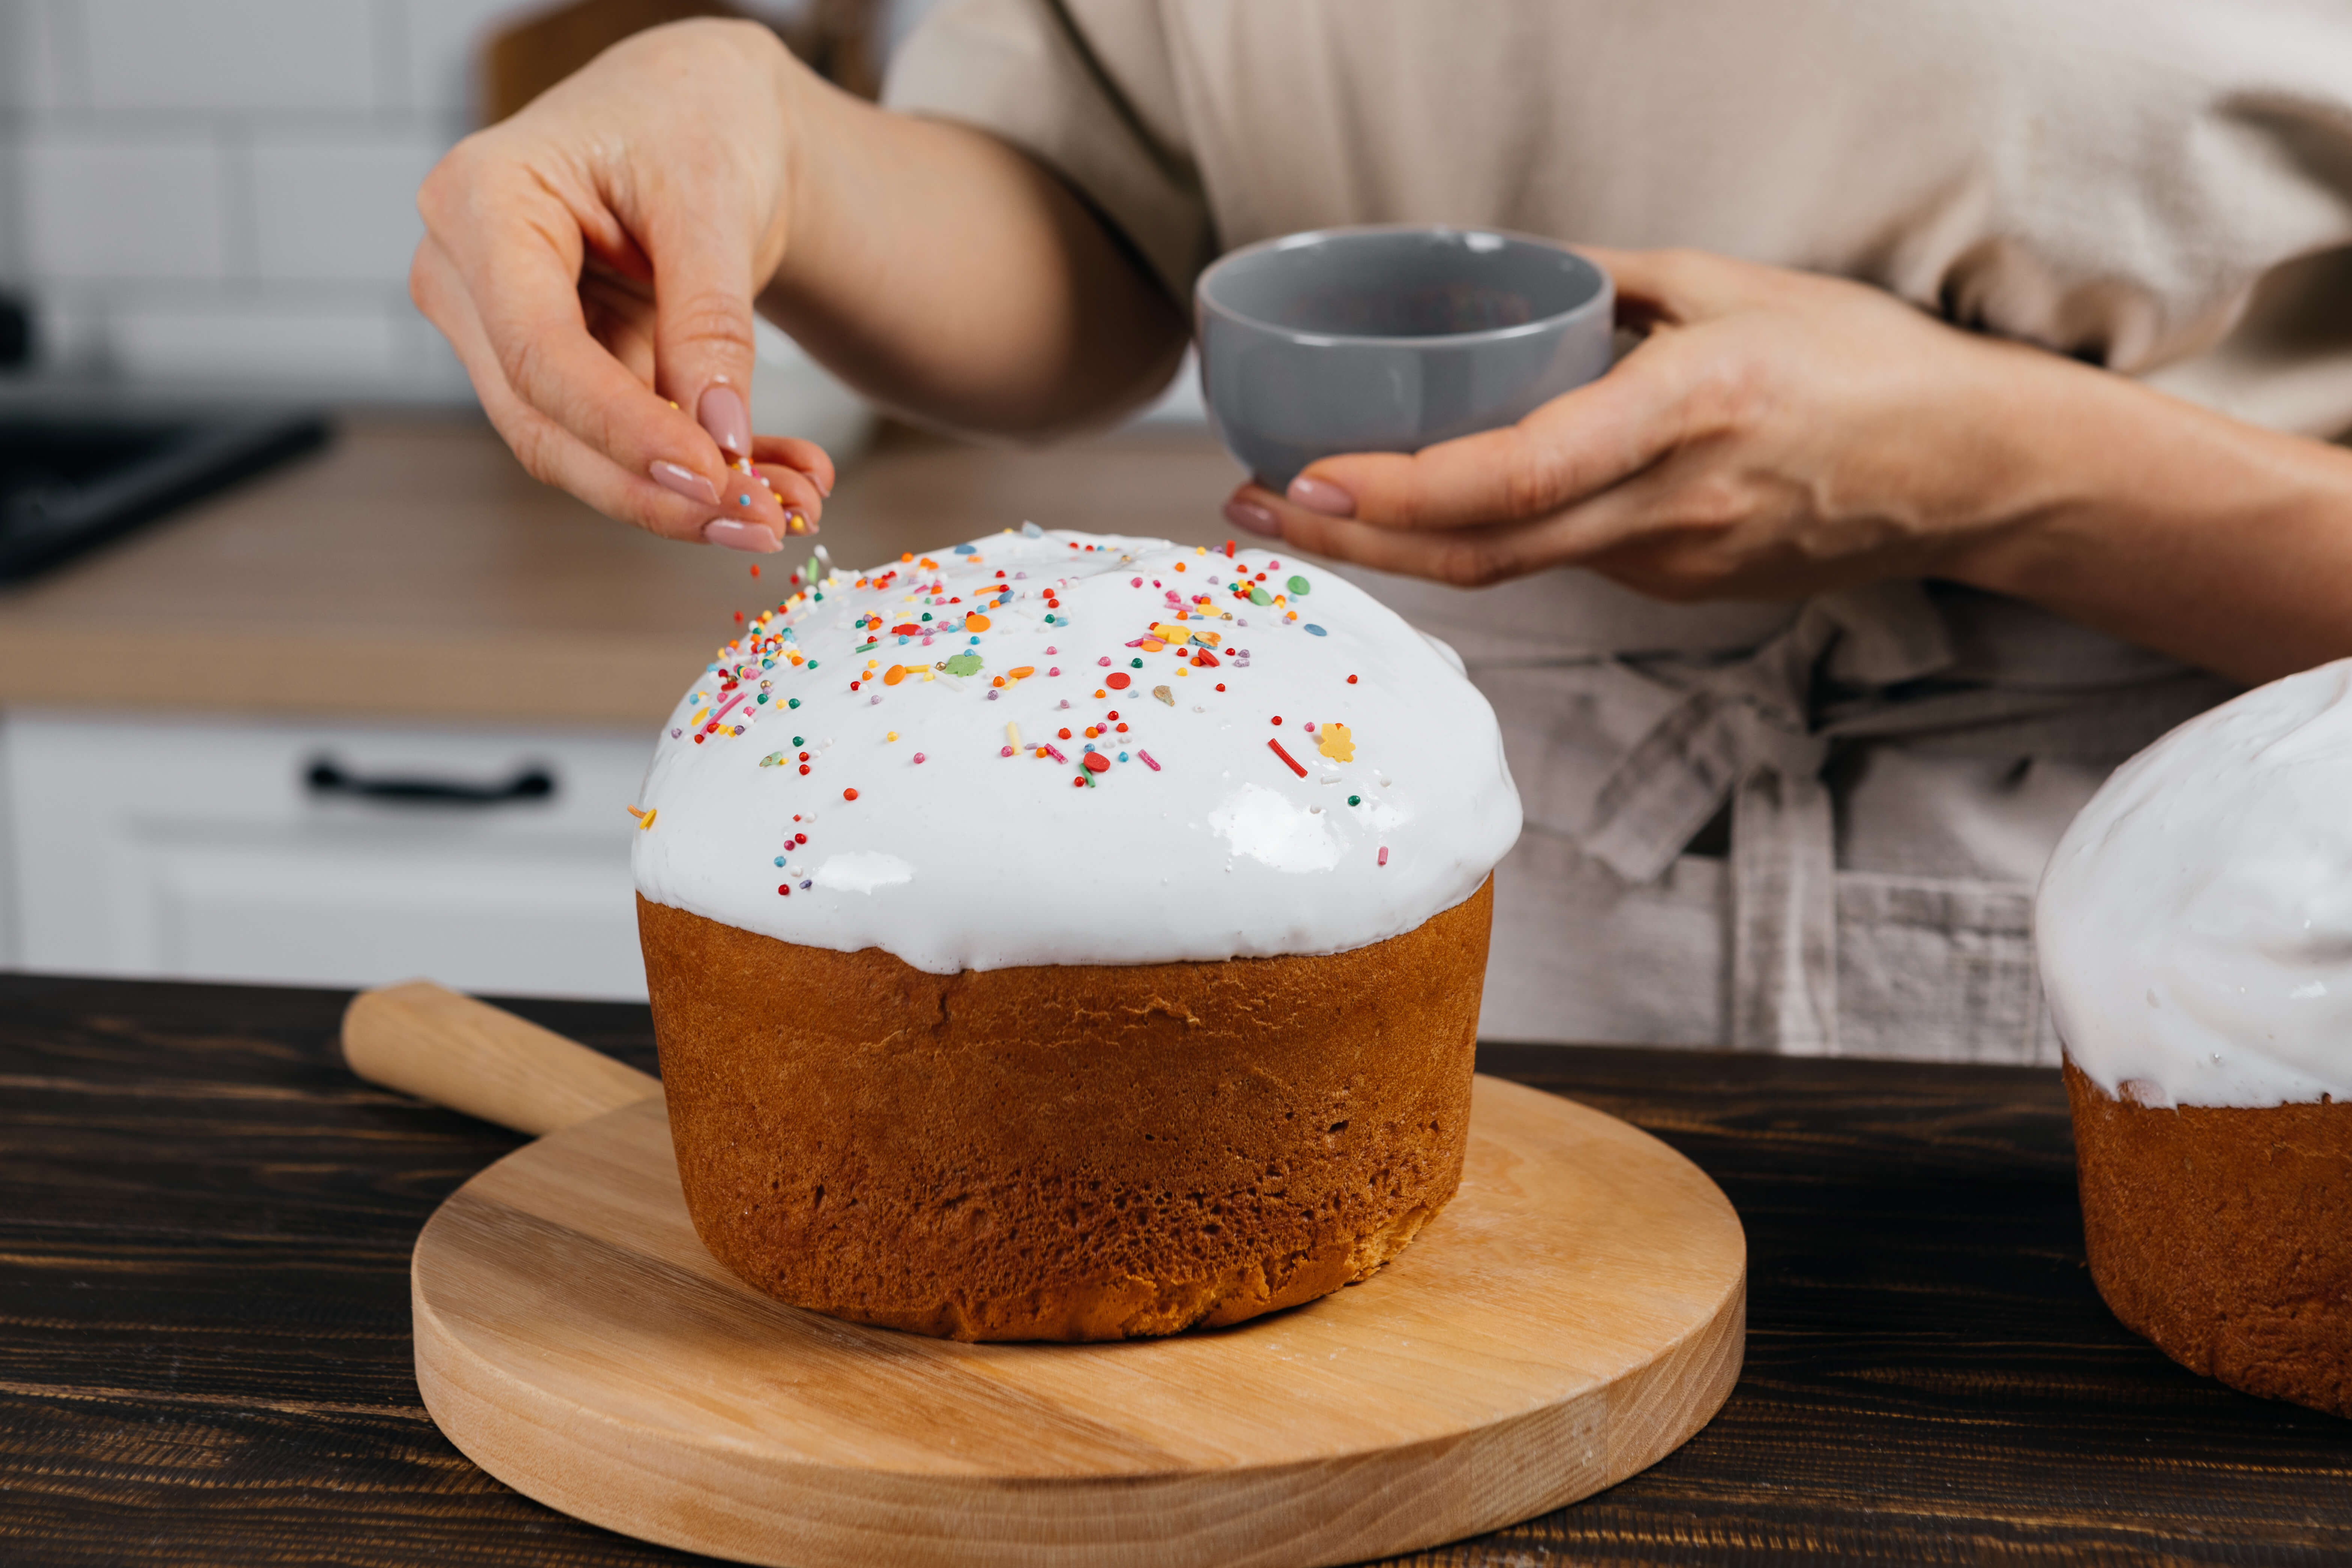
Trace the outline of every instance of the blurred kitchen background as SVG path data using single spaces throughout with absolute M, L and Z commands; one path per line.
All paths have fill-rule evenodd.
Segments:
M 480 419 L 455 357 L 405 297 L 417 182 L 448 146 L 638 26 L 730 7 L 647 0 L 0 0 L 0 968 L 357 985 L 423 974 L 477 991 L 641 997 L 628 863 L 631 803 L 659 721 L 742 611 L 776 598 L 738 555 L 653 542 L 530 481 Z M 1207 541 L 1236 470 L 1207 437 L 1190 367 L 1157 408 L 1104 437 L 1043 452 L 974 447 L 881 420 L 778 333 L 764 329 L 753 403 L 759 428 L 819 438 L 845 466 L 822 537 L 845 565 L 1034 521 Z M 845 88 L 869 93 L 929 0 L 814 0 L 742 6 Z

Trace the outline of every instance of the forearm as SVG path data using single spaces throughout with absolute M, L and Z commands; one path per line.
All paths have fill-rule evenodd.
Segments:
M 1943 575 L 2027 600 L 2127 640 L 2243 680 L 2261 681 L 2352 654 L 2352 451 L 2245 425 L 2105 373 L 2003 345 L 2016 366 L 1997 414 L 2004 434 L 1989 443 L 1988 479 L 2001 494 L 1994 515 L 1948 557 Z
M 799 71 L 791 87 L 795 136 L 791 226 L 782 263 L 762 294 L 760 306 L 822 361 L 872 397 L 917 417 L 975 432 L 1034 437 L 1106 420 L 1156 393 L 1175 365 L 1188 336 L 1182 314 L 1079 198 L 1024 154 L 976 130 L 884 112 Z

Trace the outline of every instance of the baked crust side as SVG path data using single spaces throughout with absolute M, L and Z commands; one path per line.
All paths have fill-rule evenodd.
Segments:
M 697 1232 L 731 1271 L 782 1300 L 838 1317 L 963 1340 L 1107 1340 L 1238 1322 L 1365 1279 L 1401 1250 L 1456 1190 L 1465 1145 L 1478 1009 L 1492 911 L 1491 879 L 1471 899 L 1390 941 L 1339 954 L 1129 966 L 1071 964 L 930 975 L 877 948 L 849 953 L 785 942 L 639 899 L 639 921 L 679 1173 Z
M 2352 1104 L 2328 1101 L 2261 1108 L 2150 1107 L 2109 1096 L 2069 1062 L 2063 1068 L 2072 1110 L 2087 1254 L 2094 1281 L 2117 1318 L 2188 1368 L 2245 1392 L 2352 1416 Z

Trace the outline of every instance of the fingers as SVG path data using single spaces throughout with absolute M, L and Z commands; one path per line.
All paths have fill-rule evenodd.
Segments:
M 581 440 L 514 394 L 451 263 L 428 237 L 412 268 L 412 293 L 419 306 L 451 342 L 491 422 L 533 477 L 572 493 L 601 511 L 666 537 L 772 551 L 788 527 L 774 527 L 745 516 L 745 508 L 717 505 L 717 487 L 698 475 L 687 475 L 702 488 L 691 495 L 658 483 L 649 475 L 634 474 Z M 742 475 L 731 473 L 739 494 L 743 493 Z M 769 497 L 781 522 L 782 510 Z
M 754 366 L 752 240 L 744 221 L 728 221 L 740 202 L 721 189 L 700 190 L 691 172 L 679 172 L 686 188 L 665 190 L 663 200 L 647 213 L 645 244 L 655 268 L 656 389 L 688 411 L 731 462 L 754 456 L 748 399 Z
M 701 480 L 729 515 L 782 534 L 783 510 L 761 485 L 729 487 L 728 457 L 694 417 L 637 376 L 591 334 L 580 289 L 583 223 L 545 182 L 520 177 L 519 163 L 470 167 L 461 146 L 454 175 L 436 171 L 419 196 L 431 243 L 453 268 L 481 339 L 511 395 L 630 475 Z M 748 408 L 743 408 L 740 446 L 749 454 Z
M 1322 459 L 1309 466 L 1289 487 L 1288 499 L 1302 510 L 1399 530 L 1442 531 L 1532 520 L 1559 512 L 1625 480 L 1649 466 L 1684 439 L 1686 391 L 1676 356 L 1659 344 L 1645 344 L 1603 377 L 1549 403 L 1514 426 L 1434 445 L 1413 454 L 1359 454 Z
M 1619 319 L 1631 325 L 1661 321 L 1682 323 L 1723 314 L 1747 301 L 1762 281 L 1760 268 L 1700 250 L 1677 248 L 1633 250 L 1579 244 L 1573 248 L 1610 273 L 1617 293 Z
M 761 465 L 780 464 L 798 471 L 811 479 L 820 496 L 830 496 L 837 476 L 830 457 L 815 443 L 794 437 L 761 436 L 754 437 L 753 461 Z
M 1710 531 L 1676 516 L 1671 502 L 1675 484 L 1654 470 L 1555 514 L 1528 521 L 1491 521 L 1443 530 L 1401 530 L 1309 510 L 1255 485 L 1244 485 L 1228 501 L 1224 515 L 1238 527 L 1277 537 L 1293 548 L 1390 572 L 1465 587 L 1481 586 L 1555 566 L 1593 564 L 1601 558 Z

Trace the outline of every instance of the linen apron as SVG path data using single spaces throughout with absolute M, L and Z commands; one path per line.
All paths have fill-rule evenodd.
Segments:
M 1628 247 L 1684 245 L 1868 281 L 1951 321 L 2075 355 L 2256 423 L 2333 439 L 2352 426 L 2352 9 L 2338 0 L 944 0 L 894 57 L 886 102 L 984 128 L 1059 173 L 1180 300 L 1215 254 L 1271 235 L 1337 224 L 1411 221 L 1487 225 Z M 2029 940 L 2032 885 L 2064 825 L 2118 762 L 2234 688 L 2015 601 L 1934 583 L 1893 582 L 1790 605 L 1661 605 L 1570 570 L 1469 592 L 1350 570 L 1349 574 L 1456 649 L 1496 710 L 1528 814 L 1525 836 L 1501 868 L 1482 1033 L 1505 1039 L 1643 1042 L 1951 1059 L 2055 1062 Z

